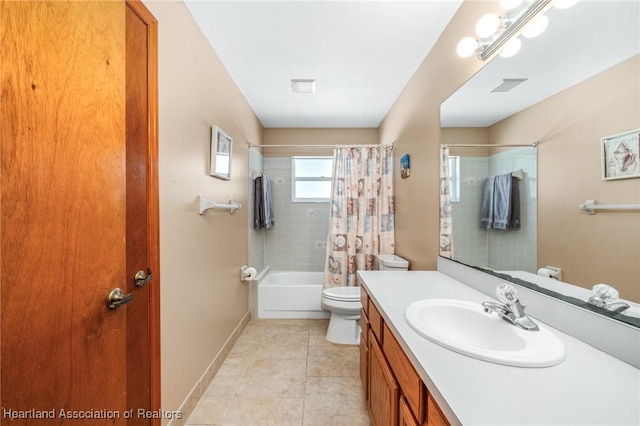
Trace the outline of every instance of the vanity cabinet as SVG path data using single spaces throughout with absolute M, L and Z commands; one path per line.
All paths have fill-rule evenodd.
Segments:
M 389 327 L 372 301 L 369 294 L 362 287 L 361 296 L 362 309 L 361 314 L 360 366 L 360 373 L 367 400 L 373 426 L 450 426 L 431 396 Z

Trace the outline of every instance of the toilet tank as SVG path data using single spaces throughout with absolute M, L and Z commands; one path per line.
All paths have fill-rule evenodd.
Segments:
M 409 262 L 406 260 L 398 256 L 390 254 L 377 254 L 378 262 L 378 270 L 395 270 L 399 271 L 402 270 L 408 270 Z

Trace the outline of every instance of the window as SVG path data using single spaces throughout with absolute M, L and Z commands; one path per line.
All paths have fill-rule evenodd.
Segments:
M 333 164 L 333 157 L 292 157 L 292 202 L 329 202 L 331 195 Z
M 449 156 L 449 170 L 450 192 L 450 202 L 460 202 L 460 175 L 459 156 Z

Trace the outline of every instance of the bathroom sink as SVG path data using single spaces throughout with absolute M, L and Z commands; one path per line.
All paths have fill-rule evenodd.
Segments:
M 547 328 L 538 322 L 539 331 L 527 331 L 505 321 L 495 314 L 485 313 L 481 303 L 447 299 L 431 299 L 414 302 L 406 309 L 406 321 L 418 333 L 429 340 L 446 348 L 471 357 L 499 364 L 522 367 L 547 367 L 559 364 L 565 359 L 565 351 L 563 343 Z

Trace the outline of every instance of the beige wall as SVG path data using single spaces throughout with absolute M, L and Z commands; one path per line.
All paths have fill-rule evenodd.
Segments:
M 263 133 L 263 143 L 266 145 L 326 145 L 349 144 L 378 144 L 378 128 L 266 128 Z M 333 155 L 332 148 L 268 148 L 263 150 L 263 156 L 278 157 L 297 155 Z
M 489 144 L 489 133 L 488 128 L 441 128 L 441 144 Z M 449 155 L 453 156 L 476 157 L 485 157 L 489 155 L 489 147 L 450 147 Z
M 640 302 L 640 222 L 637 211 L 621 212 L 599 212 L 592 216 L 578 209 L 578 205 L 591 198 L 602 204 L 640 204 L 640 178 L 606 181 L 601 180 L 600 138 L 640 127 L 640 54 L 491 127 L 489 131 L 491 143 L 526 143 L 539 139 L 538 158 L 538 266 L 552 265 L 563 268 L 563 280 L 575 284 L 590 288 L 601 281 L 620 289 L 621 297 Z
M 159 93 L 160 195 L 161 307 L 162 407 L 166 410 L 177 410 L 248 310 L 247 284 L 239 281 L 239 267 L 247 263 L 247 209 L 243 208 L 232 215 L 224 211 L 209 211 L 202 216 L 198 214 L 197 196 L 201 194 L 215 201 L 226 203 L 230 199 L 248 206 L 248 142 L 261 143 L 262 126 L 200 31 L 183 3 L 146 1 L 147 6 L 159 21 Z M 233 138 L 232 180 L 226 181 L 209 177 L 210 130 L 211 125 L 218 125 Z
M 379 130 L 380 143 L 387 144 L 396 142 L 396 161 L 407 152 L 411 157 L 411 177 L 402 180 L 399 175 L 399 167 L 395 167 L 396 221 L 396 254 L 409 259 L 411 269 L 435 269 L 439 250 L 439 148 L 441 139 L 440 122 L 440 104 L 483 66 L 484 62 L 473 57 L 464 59 L 456 55 L 456 44 L 464 37 L 472 34 L 477 20 L 486 13 L 499 10 L 499 2 L 489 2 L 465 0 L 434 47 L 422 63 L 381 124 Z

